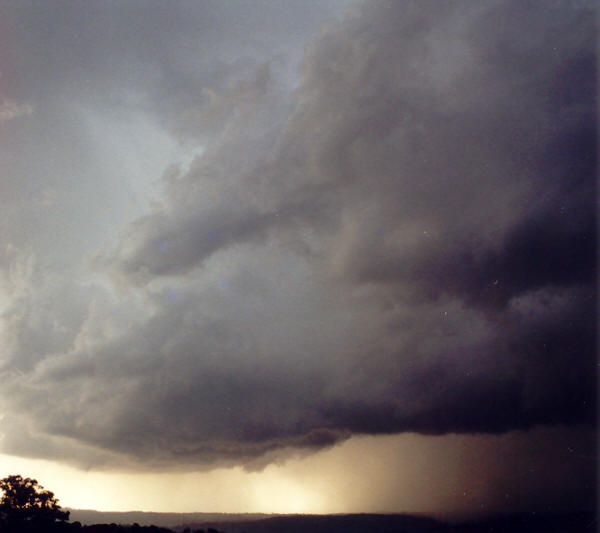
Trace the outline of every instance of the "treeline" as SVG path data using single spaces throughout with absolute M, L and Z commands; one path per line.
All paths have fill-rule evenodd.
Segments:
M 105 524 L 82 525 L 79 521 L 69 522 L 70 512 L 62 509 L 53 493 L 43 488 L 35 479 L 24 477 L 20 475 L 10 475 L 0 480 L 0 489 L 2 493 L 0 500 L 0 533 L 174 533 L 172 529 L 151 525 L 140 526 L 137 522 L 130 525 L 125 525 L 113 523 Z M 223 533 L 211 527 L 206 530 L 185 528 L 184 533 Z
M 56 533 L 147 533 L 174 533 L 174 530 L 153 525 L 143 526 L 136 523 L 129 525 L 115 524 L 117 523 L 103 524 L 83 525 L 78 521 L 71 523 L 65 523 L 52 530 Z M 182 533 L 225 533 L 214 528 L 202 529 L 192 529 L 187 527 L 182 530 Z
M 51 524 L 42 524 L 33 522 L 29 522 L 17 524 L 3 524 L 0 528 L 0 532 L 5 533 L 175 533 L 174 530 L 153 525 L 147 525 L 143 526 L 136 523 L 131 525 L 115 524 L 117 523 L 82 525 L 79 521 L 71 522 L 64 521 Z M 202 529 L 196 529 L 184 528 L 183 533 L 225 533 L 214 528 Z

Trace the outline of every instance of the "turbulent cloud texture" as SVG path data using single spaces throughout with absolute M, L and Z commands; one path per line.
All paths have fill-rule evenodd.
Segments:
M 76 199 L 49 178 L 46 189 L 35 183 L 38 192 L 90 227 L 91 246 L 75 235 L 48 241 L 48 234 L 8 232 L 1 251 L 3 452 L 67 459 L 88 466 L 262 465 L 290 449 L 317 449 L 358 433 L 500 432 L 542 424 L 591 424 L 595 423 L 596 229 L 595 19 L 592 2 L 370 2 L 350 7 L 342 19 L 329 21 L 306 48 L 296 75 L 292 51 L 253 40 L 238 57 L 227 46 L 244 47 L 247 27 L 223 36 L 213 28 L 232 14 L 207 2 L 199 14 L 182 5 L 167 13 L 134 3 L 77 6 L 51 51 L 65 58 L 57 74 L 41 69 L 51 80 L 47 95 L 27 86 L 27 75 L 14 73 L 15 85 L 47 118 L 71 109 L 81 120 L 63 124 L 64 137 L 94 138 L 93 124 L 123 113 L 155 123 L 171 142 L 193 149 L 191 161 L 167 166 L 156 199 L 129 216 L 109 213 L 113 191 L 101 196 L 92 169 L 102 154 L 73 151 L 72 165 L 85 175 Z M 42 6 L 10 12 L 12 18 L 39 28 Z M 110 17 L 108 6 L 134 22 L 132 29 Z M 249 15 L 235 20 L 259 27 L 261 20 Z M 5 187 L 15 198 L 24 193 L 16 182 Z M 13 213 L 7 226 L 27 215 Z M 32 69 L 41 59 L 22 59 Z M 92 199 L 106 197 L 106 209 Z

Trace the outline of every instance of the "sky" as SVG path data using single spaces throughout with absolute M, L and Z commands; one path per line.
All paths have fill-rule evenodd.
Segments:
M 35 477 L 66 506 L 107 510 L 197 511 L 469 513 L 570 510 L 595 506 L 596 459 L 596 162 L 597 152 L 595 4 L 592 0 L 419 1 L 281 0 L 39 2 L 0 0 L 0 475 L 19 473 Z

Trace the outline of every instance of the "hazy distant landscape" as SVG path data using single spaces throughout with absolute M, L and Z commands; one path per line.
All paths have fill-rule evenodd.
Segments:
M 196 513 L 102 512 L 86 510 L 71 510 L 71 518 L 86 525 L 101 524 L 115 524 L 165 527 L 181 533 L 200 530 L 205 531 L 214 530 L 226 533 L 433 533 L 481 533 L 485 532 L 504 533 L 590 533 L 596 530 L 596 513 L 590 512 L 551 514 L 515 514 L 476 519 L 449 522 L 422 516 L 398 514 L 353 514 L 331 515 L 285 515 L 218 513 Z
M 576 533 L 588 531 L 596 526 L 597 518 L 595 512 L 495 514 L 482 515 L 478 518 L 446 520 L 424 515 L 389 513 L 295 514 L 237 513 L 169 513 L 145 512 L 103 512 L 92 510 L 63 509 L 53 492 L 42 487 L 36 479 L 15 474 L 0 479 L 0 530 L 4 533 L 180 533 L 432 533 L 481 533 L 485 532 L 508 533 Z

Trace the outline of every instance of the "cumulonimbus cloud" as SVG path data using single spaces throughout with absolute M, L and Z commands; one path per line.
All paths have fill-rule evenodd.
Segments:
M 118 297 L 94 293 L 94 307 L 78 322 L 64 309 L 64 322 L 77 333 L 58 338 L 52 352 L 5 382 L 9 410 L 22 416 L 3 441 L 4 451 L 15 452 L 21 445 L 19 423 L 40 440 L 26 453 L 43 456 L 42 442 L 53 442 L 51 449 L 90 464 L 250 464 L 286 448 L 319 448 L 355 433 L 426 432 L 500 432 L 542 423 L 592 423 L 595 419 L 595 49 L 592 7 L 582 3 L 406 2 L 369 2 L 325 30 L 305 53 L 299 87 L 288 94 L 263 70 L 208 100 L 203 92 L 194 108 L 198 131 L 188 121 L 178 134 L 207 138 L 207 128 L 219 131 L 188 170 L 168 175 L 160 205 L 125 229 L 118 244 L 95 255 L 95 267 L 120 281 Z M 10 319 L 16 354 L 27 325 L 48 319 L 32 302 Z

